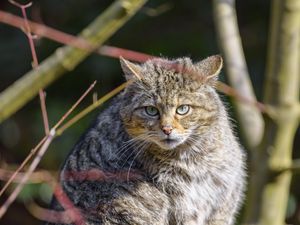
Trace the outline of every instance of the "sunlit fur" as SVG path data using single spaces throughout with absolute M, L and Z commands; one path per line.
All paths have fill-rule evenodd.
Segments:
M 81 209 L 87 222 L 92 225 L 100 224 L 109 225 L 122 224 L 143 225 L 147 224 L 160 225 L 232 225 L 243 198 L 245 174 L 244 169 L 244 155 L 233 133 L 224 107 L 214 88 L 218 74 L 222 66 L 222 60 L 220 56 L 213 56 L 194 64 L 189 58 L 182 58 L 174 60 L 160 59 L 152 59 L 140 65 L 121 59 L 121 64 L 126 78 L 132 81 L 125 91 L 118 96 L 105 111 L 100 114 L 96 121 L 74 148 L 66 160 L 61 173 L 61 181 L 63 188 L 75 205 Z M 102 172 L 112 173 L 122 171 L 126 171 L 126 180 L 108 179 L 92 181 L 87 177 L 79 182 L 74 179 L 66 179 L 64 174 L 70 171 L 86 171 L 91 169 L 96 169 Z M 182 105 L 190 106 L 188 113 L 180 116 L 175 110 Z M 154 107 L 160 111 L 158 115 L 147 113 L 145 109 L 148 105 Z M 143 176 L 137 180 L 130 179 L 137 171 Z M 52 208 L 62 209 L 55 200 Z

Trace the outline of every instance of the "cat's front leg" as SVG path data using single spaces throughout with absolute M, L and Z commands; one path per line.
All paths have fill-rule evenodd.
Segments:
M 207 224 L 206 222 L 205 225 L 233 225 L 234 223 L 234 216 L 227 211 L 221 211 L 221 210 L 219 211 L 207 220 Z
M 235 221 L 235 219 L 236 213 L 239 208 L 241 199 L 242 197 L 240 188 L 237 188 L 237 189 L 233 191 L 225 201 L 220 202 L 220 204 L 215 204 L 218 206 L 212 210 L 211 214 L 207 220 L 208 221 L 204 224 L 207 225 L 233 225 Z
M 104 204 L 104 207 L 100 206 L 98 207 L 99 211 L 99 216 L 100 214 L 102 219 L 103 217 L 104 225 L 121 225 L 125 224 L 136 225 L 167 225 L 169 217 L 169 201 L 166 195 L 158 190 L 156 187 L 149 183 L 145 182 L 140 182 L 139 184 L 132 186 L 134 187 L 124 185 L 119 189 L 114 191 L 119 193 L 118 197 L 110 199 L 109 204 Z

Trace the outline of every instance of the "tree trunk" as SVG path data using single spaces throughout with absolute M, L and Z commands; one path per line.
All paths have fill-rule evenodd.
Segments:
M 213 0 L 214 18 L 219 43 L 224 59 L 225 64 L 226 76 L 230 84 L 239 94 L 241 96 L 253 102 L 256 102 L 256 97 L 253 90 L 248 71 L 239 32 L 235 7 L 235 0 Z M 242 133 L 246 147 L 250 150 L 252 150 L 257 147 L 261 140 L 263 135 L 264 123 L 261 113 L 256 106 L 247 102 L 240 101 L 237 99 L 233 99 L 234 106 Z
M 265 118 L 265 129 L 263 141 L 257 151 L 253 153 L 254 157 L 251 161 L 252 172 L 250 176 L 249 193 L 249 203 L 246 208 L 246 223 L 257 223 L 261 225 L 281 225 L 285 224 L 285 217 L 292 173 L 289 169 L 292 164 L 292 159 L 293 141 L 296 130 L 299 124 L 299 93 L 300 73 L 299 69 L 300 55 L 300 0 L 273 0 L 272 5 L 271 26 L 270 33 L 264 96 L 264 103 L 270 106 L 272 114 Z

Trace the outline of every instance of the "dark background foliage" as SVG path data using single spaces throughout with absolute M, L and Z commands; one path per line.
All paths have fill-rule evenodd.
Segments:
M 211 1 L 187 0 L 154 0 L 148 2 L 138 13 L 109 40 L 106 44 L 159 56 L 173 58 L 183 56 L 189 56 L 196 61 L 209 55 L 219 53 L 214 27 Z M 101 96 L 124 81 L 119 64 L 118 59 L 108 58 L 94 54 L 89 57 L 73 71 L 67 74 L 46 89 L 47 95 L 46 99 L 50 123 L 53 125 L 94 80 L 98 81 L 95 91 Z M 237 0 L 237 10 L 239 25 L 252 82 L 259 100 L 260 100 L 263 86 L 270 5 L 270 1 L 250 0 Z M 43 135 L 43 124 L 38 99 L 37 97 L 18 112 L 0 125 L 0 159 L 1 167 L 14 166 L 21 163 L 31 149 Z M 28 11 L 29 17 L 33 20 L 74 35 L 78 33 L 108 6 L 113 1 L 81 0 L 33 0 L 33 5 Z M 26 37 L 21 30 L 0 24 L 0 92 L 31 69 L 31 54 Z M 67 131 L 51 145 L 39 168 L 50 170 L 58 170 L 64 159 L 79 137 L 89 125 L 97 112 L 94 112 Z M 23 202 L 34 200 L 40 204 L 46 205 L 51 193 L 47 185 L 28 185 L 21 194 L 19 199 L 9 210 L 0 224 L 40 224 L 38 220 L 34 219 L 25 208 Z M 40 62 L 56 50 L 60 45 L 44 38 L 36 40 L 36 48 Z M 294 182 L 288 216 L 295 222 L 295 211 L 298 204 L 295 196 L 299 195 L 299 182 Z M 5 1 L 0 0 L 0 9 L 20 15 L 20 10 Z M 91 97 L 88 97 L 76 112 L 83 108 L 91 102 Z M 159 12 L 159 8 L 165 8 L 165 11 Z M 152 15 L 155 8 L 157 15 Z M 221 79 L 225 79 L 222 72 Z M 299 150 L 299 140 L 297 144 Z

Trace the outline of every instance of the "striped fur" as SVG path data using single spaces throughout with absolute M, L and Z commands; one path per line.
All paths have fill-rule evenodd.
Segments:
M 121 58 L 121 64 L 127 79 L 133 79 L 132 83 L 126 90 L 113 100 L 110 106 L 99 115 L 97 119 L 76 145 L 66 160 L 61 173 L 61 183 L 66 193 L 73 202 L 82 212 L 87 224 L 101 224 L 106 225 L 119 224 L 150 225 L 232 225 L 242 200 L 245 183 L 244 154 L 233 133 L 224 107 L 214 88 L 215 83 L 222 64 L 222 59 L 218 56 L 213 56 L 197 63 L 193 64 L 189 58 L 182 58 L 174 60 L 160 59 L 150 60 L 141 65 L 134 64 Z M 186 105 L 190 107 L 187 114 L 181 115 L 177 113 L 180 105 Z M 159 113 L 155 116 L 149 116 L 145 107 L 149 106 L 154 107 Z M 53 204 L 53 209 L 62 210 L 61 206 L 54 199 Z M 171 129 L 171 134 L 165 134 L 163 130 L 166 126 Z

